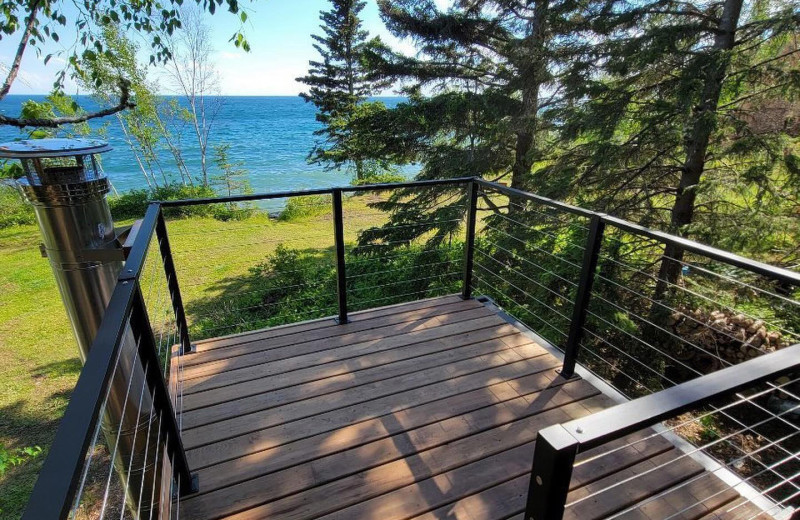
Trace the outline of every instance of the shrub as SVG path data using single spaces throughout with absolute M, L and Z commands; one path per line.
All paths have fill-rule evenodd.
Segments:
M 178 200 L 200 198 L 212 198 L 218 196 L 212 187 L 204 186 L 192 186 L 176 184 L 147 189 L 132 190 L 117 196 L 110 197 L 109 202 L 113 218 L 117 220 L 134 219 L 142 218 L 150 202 L 155 201 Z M 183 218 L 188 217 L 207 217 L 222 220 L 240 220 L 250 217 L 255 210 L 247 205 L 222 204 L 208 204 L 165 208 L 164 212 L 166 216 Z
M 361 164 L 363 174 L 360 179 L 354 178 L 351 184 L 355 186 L 370 184 L 377 184 L 403 182 L 407 180 L 399 171 L 390 165 L 382 161 L 369 160 L 365 161 Z
M 279 220 L 285 221 L 289 221 L 313 217 L 325 214 L 331 210 L 331 198 L 325 195 L 316 195 L 314 196 L 292 197 L 288 199 L 285 208 L 279 213 Z
M 352 185 L 356 186 L 374 184 L 394 183 L 407 181 L 407 178 L 401 174 L 391 171 L 386 171 L 367 175 L 360 179 L 353 179 Z
M 32 206 L 26 202 L 20 192 L 12 186 L 8 185 L 0 185 L 0 229 L 18 225 L 31 224 L 35 223 L 35 217 Z

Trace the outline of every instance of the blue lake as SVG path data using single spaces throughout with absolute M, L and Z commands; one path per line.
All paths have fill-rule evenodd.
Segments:
M 315 140 L 313 133 L 320 126 L 315 120 L 315 107 L 296 96 L 286 97 L 222 97 L 220 109 L 213 121 L 210 137 L 210 145 L 226 143 L 231 144 L 230 157 L 231 161 L 242 161 L 249 173 L 251 186 L 257 192 L 266 192 L 305 189 L 345 185 L 351 181 L 353 175 L 346 171 L 326 171 L 320 166 L 307 164 L 306 157 Z M 117 120 L 113 117 L 91 122 L 92 129 L 105 132 L 105 137 L 115 148 L 103 156 L 103 168 L 117 191 L 146 187 L 146 183 L 124 138 Z M 199 148 L 188 125 L 177 133 L 184 159 L 191 172 L 200 174 Z M 8 95 L 0 104 L 0 112 L 17 117 L 23 102 L 29 99 L 44 100 L 44 96 Z M 27 135 L 15 128 L 0 126 L 0 142 L 23 138 Z M 166 170 L 176 171 L 170 155 L 165 149 L 160 155 Z M 77 100 L 80 105 L 89 109 L 95 105 L 91 98 L 78 95 Z M 392 107 L 403 98 L 377 98 Z M 416 167 L 406 167 L 401 171 L 410 177 L 418 171 Z M 209 164 L 214 175 L 213 153 L 209 151 Z

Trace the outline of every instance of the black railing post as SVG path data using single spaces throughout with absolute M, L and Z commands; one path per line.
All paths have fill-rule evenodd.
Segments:
M 566 378 L 573 376 L 580 344 L 582 338 L 597 265 L 605 227 L 605 223 L 600 215 L 593 215 L 590 222 L 589 231 L 585 247 L 581 272 L 576 294 L 567 342 L 561 375 Z
M 158 242 L 171 300 L 179 333 L 181 349 L 179 354 L 184 354 L 194 351 L 190 340 L 186 317 L 176 272 L 163 213 L 159 205 L 158 217 L 156 225 L 156 238 Z
M 342 200 L 342 191 L 339 187 L 332 190 L 333 216 L 336 258 L 337 276 L 338 310 L 338 324 L 346 324 L 348 321 L 347 296 L 347 284 L 345 258 L 345 251 L 343 221 Z
M 562 425 L 554 425 L 539 431 L 535 444 L 533 460 L 526 505 L 525 520 L 558 520 L 563 518 L 575 458 L 580 444 Z
M 466 233 L 466 238 L 464 258 L 464 271 L 463 278 L 462 299 L 466 300 L 472 298 L 472 283 L 474 264 L 474 252 L 476 225 L 477 211 L 478 191 L 479 187 L 477 181 L 473 180 L 468 183 L 467 198 L 468 207 L 467 210 Z
M 137 342 L 140 361 L 144 369 L 148 387 L 152 396 L 153 407 L 160 411 L 162 439 L 166 444 L 165 449 L 174 465 L 174 471 L 179 477 L 181 495 L 191 494 L 198 491 L 198 481 L 196 475 L 192 475 L 187 459 L 175 413 L 161 369 L 161 359 L 157 347 L 138 280 L 137 279 L 135 293 L 130 318 L 131 329 Z M 162 354 L 170 357 L 170 351 Z

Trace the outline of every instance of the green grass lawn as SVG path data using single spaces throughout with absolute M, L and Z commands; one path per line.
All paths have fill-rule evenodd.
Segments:
M 0 349 L 0 443 L 8 453 L 13 454 L 26 447 L 39 446 L 46 448 L 52 440 L 55 428 L 63 412 L 81 367 L 77 354 L 77 348 L 48 261 L 39 254 L 39 230 L 34 226 L 22 226 L 0 230 Z M 0 518 L 18 518 L 33 484 L 44 457 L 40 456 L 8 469 L 0 479 Z
M 45 451 L 37 457 L 23 456 L 21 464 L 9 466 L 0 478 L 0 519 L 19 518 L 25 504 L 81 369 L 76 346 L 48 261 L 39 254 L 39 233 L 36 226 L 19 226 L 0 230 L 0 404 L 0 446 L 12 456 L 27 447 L 40 446 Z M 279 240 L 285 240 L 290 247 L 323 249 L 333 248 L 333 224 L 328 210 L 296 216 L 291 221 L 276 221 L 261 213 L 245 220 L 225 222 L 207 218 L 180 219 L 170 220 L 168 225 L 179 279 L 187 307 L 236 288 L 236 280 L 275 249 Z M 348 241 L 353 241 L 359 229 L 383 221 L 382 213 L 367 207 L 367 197 L 354 197 L 345 201 L 345 234 Z

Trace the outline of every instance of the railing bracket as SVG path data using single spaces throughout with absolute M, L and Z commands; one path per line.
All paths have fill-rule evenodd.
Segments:
M 572 374 L 568 375 L 564 373 L 562 368 L 559 368 L 555 370 L 555 372 L 565 379 L 568 380 L 580 379 L 579 375 L 573 372 Z

